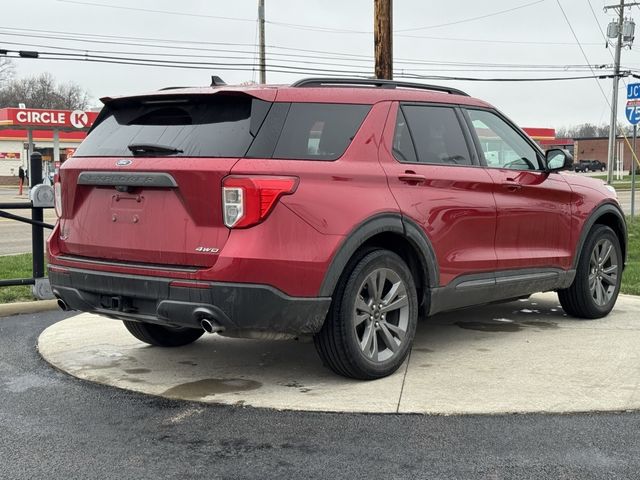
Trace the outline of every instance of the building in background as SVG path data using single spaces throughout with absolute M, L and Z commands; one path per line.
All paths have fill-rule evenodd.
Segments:
M 30 153 L 36 151 L 43 155 L 45 178 L 47 173 L 54 171 L 57 166 L 72 154 L 86 136 L 86 133 L 97 117 L 97 112 L 16 108 L 2 108 L 0 112 L 0 185 L 18 185 L 18 171 L 20 166 L 28 170 L 28 161 Z
M 575 150 L 574 161 L 577 162 L 581 160 L 598 160 L 606 164 L 608 157 L 608 137 L 587 137 L 585 138 L 579 138 L 575 139 Z M 633 159 L 632 148 L 633 141 L 631 137 L 624 138 L 621 136 L 616 139 L 616 144 L 614 150 L 616 158 L 622 158 L 622 170 L 626 172 L 630 172 Z M 640 159 L 640 140 L 638 140 L 636 147 L 636 156 Z

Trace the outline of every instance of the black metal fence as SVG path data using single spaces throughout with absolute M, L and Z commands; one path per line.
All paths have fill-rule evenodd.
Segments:
M 0 287 L 7 286 L 30 285 L 36 286 L 34 293 L 38 297 L 42 297 L 37 292 L 42 290 L 37 287 L 46 281 L 45 276 L 44 249 L 44 228 L 53 229 L 54 225 L 43 222 L 43 211 L 47 208 L 53 208 L 53 189 L 49 192 L 45 192 L 44 198 L 51 197 L 51 202 L 44 201 L 34 201 L 33 195 L 29 201 L 0 203 L 0 217 L 10 219 L 29 224 L 32 226 L 32 254 L 33 276 L 30 278 L 0 280 Z M 37 186 L 43 183 L 42 167 L 42 155 L 35 151 L 30 158 L 29 172 L 31 177 L 31 186 Z M 5 209 L 14 210 L 31 210 L 31 217 L 25 217 L 4 211 Z M 47 284 L 45 290 L 49 289 Z M 48 204 L 50 206 L 42 206 Z

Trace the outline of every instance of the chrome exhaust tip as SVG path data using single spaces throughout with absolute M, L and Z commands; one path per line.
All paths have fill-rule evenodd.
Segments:
M 58 299 L 57 302 L 57 304 L 61 310 L 65 311 L 69 311 L 70 309 L 66 303 L 62 299 Z
M 203 318 L 200 323 L 204 331 L 211 334 L 219 332 L 225 329 L 221 326 L 215 322 L 210 320 L 207 318 Z

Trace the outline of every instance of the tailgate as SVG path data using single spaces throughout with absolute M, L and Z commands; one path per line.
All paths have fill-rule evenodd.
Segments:
M 79 147 L 73 157 L 64 162 L 60 171 L 62 198 L 59 245 L 62 254 L 105 260 L 167 265 L 207 267 L 213 265 L 229 234 L 222 217 L 221 181 L 250 146 L 270 107 L 269 102 L 241 92 L 214 91 L 208 94 L 187 94 L 166 92 L 148 96 L 108 99 L 87 137 Z
M 156 158 L 133 159 L 135 170 L 113 169 L 118 159 L 91 159 L 92 169 L 76 168 L 76 164 L 85 165 L 88 161 L 72 159 L 65 163 L 62 173 L 64 196 L 63 216 L 60 220 L 60 253 L 105 260 L 122 261 L 180 266 L 212 266 L 227 239 L 229 230 L 223 225 L 221 203 L 221 181 L 238 159 L 216 159 L 214 164 L 204 159 L 178 159 Z M 184 169 L 185 162 L 189 165 L 189 170 Z

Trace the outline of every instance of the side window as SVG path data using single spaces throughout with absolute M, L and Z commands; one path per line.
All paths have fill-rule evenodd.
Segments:
M 349 145 L 370 109 L 371 105 L 347 104 L 292 103 L 283 126 L 273 153 L 273 158 L 289 159 L 328 160 L 334 160 L 340 157 Z
M 468 113 L 480 143 L 488 167 L 522 170 L 537 170 L 541 168 L 540 162 L 536 151 L 519 133 L 497 115 L 487 111 L 468 109 Z
M 403 143 L 404 129 L 410 131 L 417 157 L 417 162 L 422 163 L 452 165 L 471 165 L 471 159 L 461 126 L 453 108 L 436 106 L 404 105 L 401 108 L 403 115 L 398 115 L 396 134 L 394 138 L 394 153 L 396 148 L 396 142 L 399 135 L 401 143 L 397 146 L 403 148 L 402 152 L 406 155 L 412 155 L 404 152 L 411 149 Z M 406 126 L 402 126 L 402 121 L 406 121 Z M 402 161 L 412 162 L 407 159 Z

